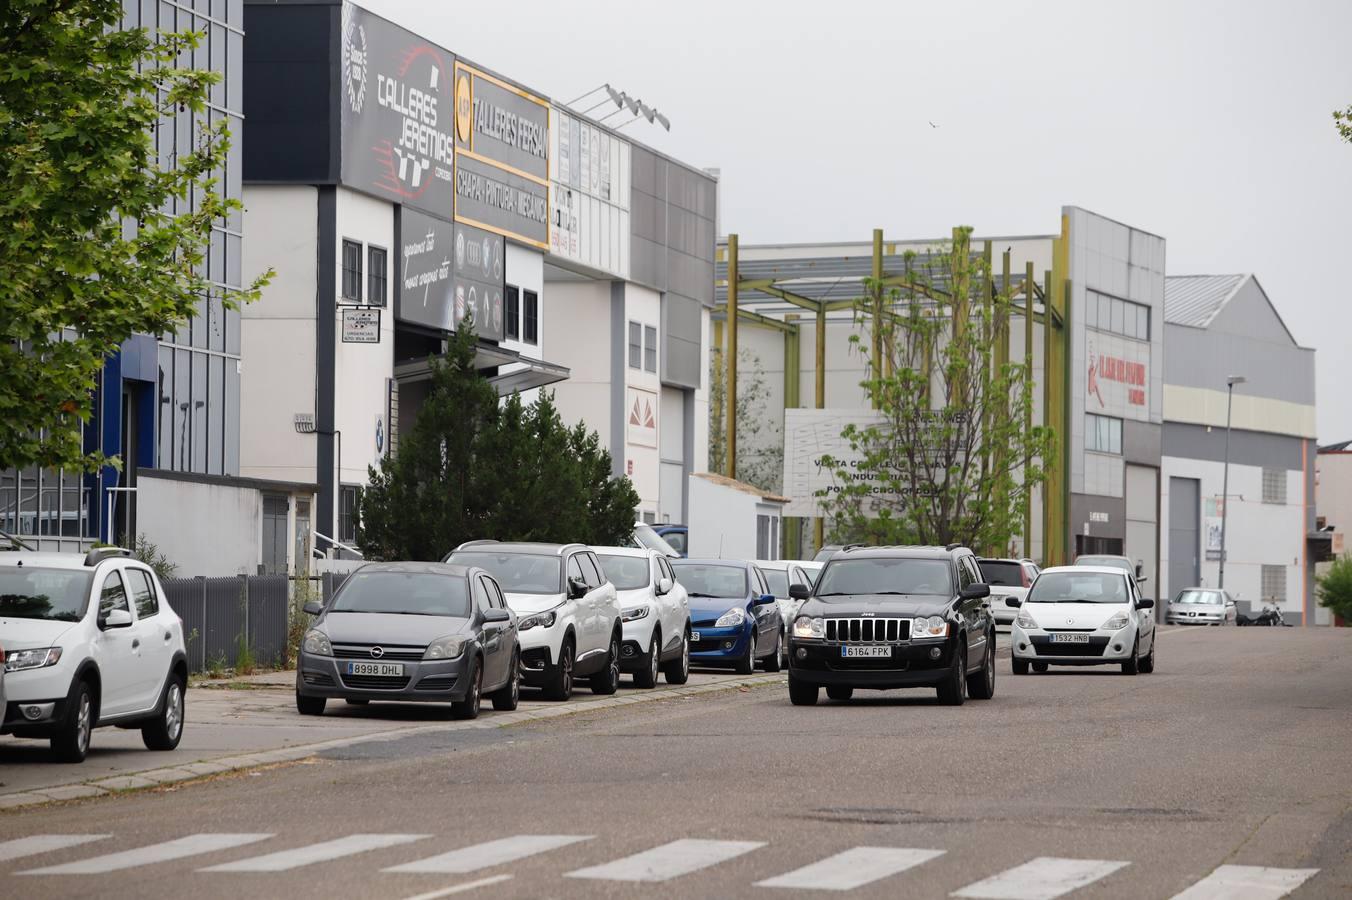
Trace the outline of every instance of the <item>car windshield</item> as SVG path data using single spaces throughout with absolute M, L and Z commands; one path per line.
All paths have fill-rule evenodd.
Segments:
M 1026 586 L 1023 575 L 1023 569 L 1021 564 L 1016 562 L 991 560 L 981 560 L 978 565 L 986 582 L 991 585 L 1021 587 Z
M 480 551 L 454 552 L 448 560 L 451 564 L 480 567 L 492 574 L 506 593 L 547 594 L 561 594 L 560 558 L 553 555 Z
M 1043 572 L 1035 582 L 1028 598 L 1029 602 L 1063 603 L 1070 602 L 1083 602 L 1125 604 L 1129 601 L 1126 583 L 1120 575 L 1094 572 Z
M 1222 595 L 1216 591 L 1186 590 L 1181 592 L 1174 602 L 1181 604 L 1223 605 Z
M 747 573 L 743 567 L 734 565 L 691 563 L 673 559 L 672 564 L 678 581 L 687 591 L 691 598 L 745 598 L 748 593 Z
M 339 612 L 467 617 L 471 614 L 466 577 L 442 574 L 390 571 L 358 572 L 348 577 L 335 597 L 330 611 Z
M 88 602 L 92 574 L 87 571 L 30 567 L 6 566 L 0 569 L 0 617 L 75 622 L 82 618 Z
M 827 564 L 818 579 L 815 596 L 828 600 L 833 597 L 866 594 L 917 594 L 936 595 L 952 593 L 949 563 L 945 560 L 898 557 L 876 557 L 857 559 L 836 559 Z
M 650 584 L 651 572 L 649 558 L 645 556 L 641 557 L 616 555 L 598 554 L 604 573 L 609 581 L 619 590 L 631 590 L 645 588 Z
M 763 568 L 762 571 L 766 579 L 771 593 L 778 598 L 783 599 L 788 597 L 788 575 L 786 571 Z
M 1131 571 L 1132 568 L 1128 561 L 1122 558 L 1113 556 L 1082 556 L 1075 560 L 1075 566 L 1089 566 L 1108 567 L 1121 569 L 1125 571 Z

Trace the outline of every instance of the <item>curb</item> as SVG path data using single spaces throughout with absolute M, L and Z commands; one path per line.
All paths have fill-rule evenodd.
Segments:
M 776 673 L 700 685 L 664 688 L 574 704 L 496 714 L 487 720 L 460 721 L 413 726 L 227 757 L 211 759 L 16 793 L 0 795 L 0 812 L 62 801 L 107 796 L 117 793 L 182 783 L 213 775 L 237 772 L 257 767 L 296 761 L 324 751 L 369 743 L 388 741 L 413 735 L 502 728 L 519 724 L 668 699 L 781 683 L 785 675 Z

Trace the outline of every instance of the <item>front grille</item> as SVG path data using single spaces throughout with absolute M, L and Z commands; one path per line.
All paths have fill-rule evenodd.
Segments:
M 341 678 L 347 687 L 369 689 L 402 690 L 407 686 L 410 680 L 408 676 L 395 678 L 374 676 L 344 674 Z
M 892 643 L 909 640 L 910 618 L 861 618 L 829 618 L 825 620 L 825 638 L 827 642 L 842 643 Z
M 410 645 L 334 644 L 332 648 L 334 657 L 342 659 L 356 659 L 369 660 L 378 658 L 387 661 L 421 660 L 426 648 L 422 646 Z M 383 651 L 382 655 L 378 657 L 373 657 L 370 651 L 375 646 L 380 646 Z
M 713 651 L 721 649 L 722 639 L 715 639 L 713 640 L 708 640 L 692 641 L 690 645 L 691 652 L 704 652 Z
M 335 683 L 327 673 L 306 671 L 302 673 L 303 680 L 306 684 L 318 686 L 331 686 Z
M 436 675 L 422 678 L 416 686 L 415 690 L 446 690 L 454 686 L 457 679 L 455 675 Z
M 907 660 L 895 660 L 891 658 L 857 658 L 827 657 L 827 667 L 834 671 L 880 670 L 905 671 L 910 667 Z

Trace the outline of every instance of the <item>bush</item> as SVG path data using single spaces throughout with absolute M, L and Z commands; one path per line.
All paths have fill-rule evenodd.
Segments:
M 1320 603 L 1343 619 L 1345 623 L 1352 623 L 1352 555 L 1346 555 L 1334 562 L 1325 573 L 1317 578 L 1317 595 Z

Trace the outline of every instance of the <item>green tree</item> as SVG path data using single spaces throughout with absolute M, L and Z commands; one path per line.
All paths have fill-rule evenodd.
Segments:
M 778 421 L 765 419 L 769 396 L 760 358 L 750 350 L 741 347 L 738 354 L 737 463 L 736 479 L 773 493 L 781 492 L 783 477 L 783 446 L 782 417 Z M 710 383 L 709 470 L 724 475 L 727 471 L 726 368 L 722 351 L 711 353 Z
M 91 413 L 91 394 L 104 359 L 132 334 L 171 332 L 188 319 L 207 296 L 231 305 L 255 299 L 267 276 L 240 291 L 220 291 L 208 282 L 203 259 L 213 226 L 239 205 L 221 197 L 218 185 L 230 139 L 224 123 L 200 129 L 191 148 L 180 148 L 169 167 L 161 166 L 152 134 L 157 127 L 173 132 L 175 115 L 204 119 L 207 93 L 219 75 L 185 67 L 200 36 L 121 29 L 122 0 L 12 0 L 0 6 L 0 469 L 33 465 L 92 468 L 104 461 L 83 451 L 81 427 Z
M 474 369 L 475 338 L 468 327 L 452 338 L 445 359 L 431 361 L 431 388 L 409 434 L 400 436 L 398 453 L 370 470 L 370 483 L 358 499 L 359 543 L 369 559 L 439 559 L 466 539 L 491 538 L 508 541 L 581 542 L 591 544 L 617 544 L 630 536 L 639 499 L 628 478 L 613 476 L 611 455 L 601 447 L 597 434 L 579 424 L 569 429 L 563 422 L 551 395 L 543 392 L 528 406 L 516 393 L 500 403 L 496 390 Z
M 1340 135 L 1343 140 L 1352 143 L 1352 106 L 1348 106 L 1346 109 L 1333 111 L 1332 115 Z
M 1007 339 L 1011 305 L 1010 285 L 992 288 L 987 262 L 970 252 L 970 229 L 957 229 L 952 246 L 922 257 L 908 254 L 903 286 L 896 290 L 871 279 L 866 282 L 867 296 L 856 303 L 856 321 L 879 346 L 880 370 L 874 368 L 871 352 L 860 346 L 868 373 L 863 385 L 880 415 L 875 423 L 849 426 L 843 433 L 857 459 L 825 461 L 834 468 L 837 490 L 822 493 L 821 509 L 832 522 L 835 539 L 872 543 L 943 545 L 957 541 L 982 551 L 1003 551 L 1021 530 L 1033 490 L 1046 478 L 1042 461 L 1051 459 L 1055 436 L 1049 428 L 1025 425 L 1034 396 L 1030 365 L 1010 361 L 996 348 Z M 850 338 L 858 346 L 863 343 L 858 332 Z
M 1327 571 L 1317 578 L 1317 596 L 1321 604 L 1343 619 L 1345 623 L 1352 622 L 1352 555 L 1346 555 L 1334 561 Z

